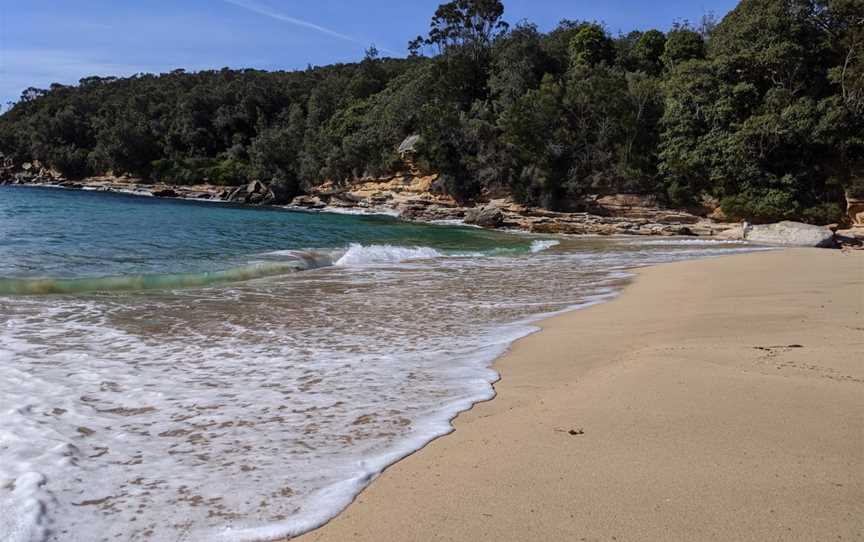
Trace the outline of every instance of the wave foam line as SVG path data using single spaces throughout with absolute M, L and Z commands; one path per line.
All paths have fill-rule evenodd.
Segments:
M 384 453 L 364 458 L 357 462 L 357 470 L 352 477 L 320 490 L 311 496 L 303 508 L 307 513 L 296 519 L 250 528 L 227 528 L 209 533 L 211 539 L 217 542 L 256 542 L 287 537 L 294 538 L 323 526 L 347 508 L 364 489 L 376 479 L 388 467 L 402 460 L 436 440 L 455 431 L 453 423 L 458 415 L 471 409 L 474 405 L 494 399 L 497 395 L 493 385 L 500 380 L 500 375 L 494 367 L 495 361 L 506 353 L 516 341 L 540 331 L 537 322 L 558 315 L 591 307 L 614 299 L 620 292 L 614 288 L 607 288 L 595 295 L 588 296 L 584 301 L 553 312 L 537 314 L 490 331 L 483 346 L 470 348 L 462 353 L 469 362 L 469 366 L 460 377 L 474 380 L 478 387 L 467 396 L 444 403 L 435 411 L 415 421 L 416 431 L 408 438 Z
M 107 277 L 62 279 L 58 278 L 22 279 L 14 278 L 0 278 L 0 295 L 35 295 L 74 294 L 92 292 L 111 292 L 199 288 L 217 284 L 246 281 L 336 265 L 341 267 L 380 264 L 393 264 L 411 260 L 433 259 L 443 256 L 439 251 L 428 247 L 403 247 L 388 245 L 369 245 L 351 244 L 347 250 L 327 253 L 312 251 L 275 251 L 261 256 L 287 258 L 287 261 L 265 261 L 221 271 L 197 273 L 138 275 Z
M 0 295 L 31 295 L 72 294 L 90 292 L 138 291 L 147 290 L 203 287 L 221 283 L 245 281 L 295 272 L 308 268 L 300 260 L 286 263 L 264 263 L 240 267 L 222 271 L 184 274 L 138 275 L 114 277 L 63 279 L 48 278 L 44 279 L 0 279 Z

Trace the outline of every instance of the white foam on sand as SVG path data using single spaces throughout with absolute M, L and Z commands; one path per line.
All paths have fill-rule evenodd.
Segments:
M 747 244 L 747 241 L 694 238 L 652 239 L 634 238 L 636 239 L 627 239 L 626 242 L 633 244 L 645 246 L 706 246 L 729 245 L 738 245 Z
M 497 375 L 490 364 L 516 340 L 534 331 L 537 318 L 601 302 L 613 296 L 630 268 L 636 266 L 730 252 L 722 247 L 554 250 L 547 241 L 536 254 L 475 258 L 445 257 L 429 247 L 349 246 L 333 266 L 248 282 L 162 293 L 0 298 L 0 540 L 90 542 L 94 537 L 157 542 L 262 540 L 299 534 L 323 524 L 341 510 L 387 466 L 452 430 L 451 419 L 477 402 L 492 399 Z

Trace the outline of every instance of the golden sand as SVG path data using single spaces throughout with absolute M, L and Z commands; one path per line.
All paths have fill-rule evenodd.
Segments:
M 713 540 L 864 540 L 864 255 L 814 249 L 752 254 L 664 265 L 642 271 L 617 301 L 544 321 L 542 332 L 519 341 L 496 365 L 502 374 L 498 398 L 456 418 L 456 431 L 387 470 L 341 515 L 325 527 L 301 538 L 308 541 Z

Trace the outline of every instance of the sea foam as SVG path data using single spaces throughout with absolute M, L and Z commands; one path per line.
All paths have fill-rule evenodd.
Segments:
M 539 254 L 503 252 L 493 257 L 457 257 L 429 247 L 356 244 L 334 251 L 280 251 L 255 256 L 263 262 L 313 261 L 306 272 L 273 275 L 254 281 L 217 283 L 196 289 L 37 297 L 0 297 L 0 539 L 16 542 L 48 541 L 91 542 L 94 532 L 107 539 L 166 541 L 256 540 L 295 535 L 321 525 L 345 507 L 385 467 L 451 430 L 453 416 L 492 396 L 498 375 L 489 365 L 515 340 L 536 330 L 535 319 L 609 299 L 633 266 L 730 253 L 726 247 L 662 246 L 627 250 L 594 240 Z M 538 243 L 532 248 L 549 250 L 552 240 Z
M 351 244 L 347 251 L 336 262 L 336 266 L 362 265 L 386 263 L 396 263 L 411 260 L 431 259 L 443 257 L 440 251 L 427 247 L 403 247 L 388 245 L 379 245 L 365 246 L 358 244 Z
M 550 249 L 560 245 L 560 241 L 554 240 L 537 240 L 532 243 L 531 248 L 531 252 L 536 254 Z

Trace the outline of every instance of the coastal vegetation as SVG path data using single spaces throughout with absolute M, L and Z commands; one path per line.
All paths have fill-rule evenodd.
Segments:
M 441 189 L 462 201 L 507 194 L 520 202 L 553 210 L 578 210 L 589 194 L 633 193 L 654 195 L 670 206 L 693 208 L 718 202 L 727 217 L 765 221 L 798 219 L 821 224 L 841 220 L 847 194 L 864 194 L 864 4 L 859 0 L 744 0 L 722 20 L 679 21 L 668 31 L 652 30 L 613 35 L 599 22 L 565 20 L 548 33 L 525 21 L 509 26 L 501 0 L 452 0 L 435 11 L 428 34 L 411 42 L 407 59 L 384 58 L 371 46 L 361 62 L 286 72 L 231 70 L 142 74 L 127 78 L 87 78 L 72 86 L 56 84 L 49 89 L 27 89 L 0 119 L 0 152 L 15 164 L 36 161 L 70 178 L 124 173 L 175 185 L 208 182 L 231 186 L 261 180 L 290 198 L 326 181 L 345 183 L 366 176 L 380 176 L 407 169 L 398 146 L 409 136 L 418 135 L 409 166 L 441 174 Z

